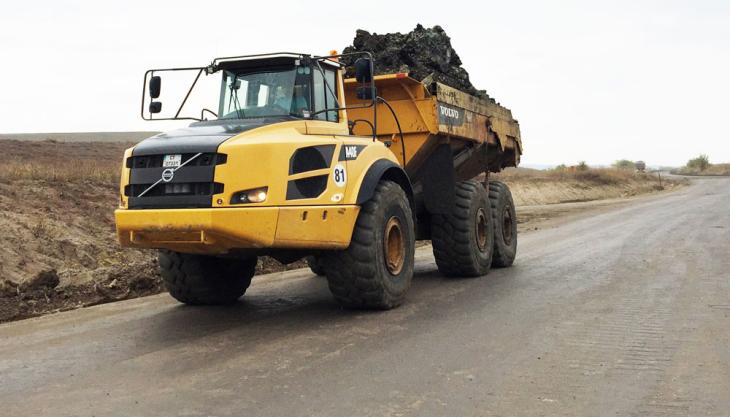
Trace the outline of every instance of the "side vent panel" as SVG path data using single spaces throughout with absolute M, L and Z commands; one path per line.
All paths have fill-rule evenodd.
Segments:
M 305 199 L 310 198 L 316 198 L 324 192 L 326 188 L 328 180 L 328 175 L 320 175 L 296 180 L 288 181 L 286 199 L 289 200 Z
M 334 143 L 333 145 L 322 145 L 299 148 L 294 153 L 290 159 L 289 168 L 289 175 L 299 174 L 305 172 L 328 168 L 331 163 L 335 147 Z

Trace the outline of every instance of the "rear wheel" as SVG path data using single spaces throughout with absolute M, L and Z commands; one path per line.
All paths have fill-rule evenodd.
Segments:
M 394 308 L 402 303 L 411 284 L 413 273 L 415 242 L 415 233 L 412 212 L 405 192 L 395 182 L 383 181 L 378 184 L 372 199 L 362 205 L 353 233 L 350 245 L 346 250 L 327 253 L 324 258 L 324 265 L 330 289 L 336 300 L 347 307 L 362 308 L 387 309 Z
M 244 259 L 231 259 L 200 255 L 187 254 L 169 251 L 159 251 L 159 262 L 162 278 L 171 296 L 183 303 L 195 305 L 216 305 L 233 303 L 244 294 L 250 284 L 255 271 L 257 261 L 256 257 Z
M 507 185 L 498 181 L 489 182 L 489 198 L 492 212 L 492 216 L 494 227 L 494 254 L 492 262 L 492 266 L 497 267 L 506 267 L 511 265 L 516 257 L 517 245 L 517 225 L 515 209 L 511 193 Z
M 492 264 L 493 246 L 493 227 L 488 196 L 484 186 L 478 182 L 469 180 L 461 182 L 456 185 L 456 199 L 451 213 L 444 215 L 432 215 L 432 243 L 434 255 L 439 271 L 449 277 L 475 277 L 487 274 Z

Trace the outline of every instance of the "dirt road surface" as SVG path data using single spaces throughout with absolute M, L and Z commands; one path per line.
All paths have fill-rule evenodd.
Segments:
M 11 416 L 645 416 L 729 416 L 730 412 L 730 179 L 703 180 L 672 194 L 645 198 L 520 236 L 519 258 L 513 268 L 497 270 L 480 279 L 447 280 L 438 275 L 428 246 L 418 250 L 415 282 L 406 305 L 396 310 L 376 313 L 340 310 L 332 301 L 325 280 L 297 270 L 259 278 L 239 304 L 226 308 L 194 308 L 178 305 L 165 294 L 0 325 L 0 414 Z

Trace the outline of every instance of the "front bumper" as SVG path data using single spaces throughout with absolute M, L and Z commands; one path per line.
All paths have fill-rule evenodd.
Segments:
M 262 207 L 236 208 L 158 209 L 133 210 L 119 209 L 115 211 L 116 226 L 119 243 L 125 247 L 166 249 L 189 253 L 224 254 L 234 249 L 277 248 L 306 249 L 341 249 L 348 248 L 360 206 L 352 205 L 336 206 Z

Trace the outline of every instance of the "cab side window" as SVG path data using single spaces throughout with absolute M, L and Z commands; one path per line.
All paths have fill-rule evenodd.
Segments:
M 321 72 L 316 69 L 313 74 L 314 76 L 314 90 L 315 112 L 323 110 L 337 107 L 337 103 L 335 95 L 332 94 L 337 92 L 337 86 L 335 82 L 336 79 L 334 70 L 324 69 L 324 79 Z M 324 112 L 315 115 L 315 119 L 338 122 L 338 113 L 335 109 L 330 111 Z M 327 82 L 328 86 L 323 82 L 325 78 Z

